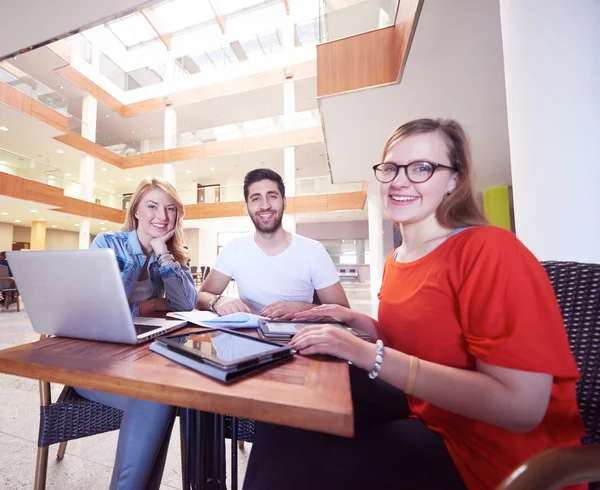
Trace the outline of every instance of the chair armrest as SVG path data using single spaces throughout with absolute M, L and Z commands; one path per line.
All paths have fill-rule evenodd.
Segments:
M 530 458 L 508 476 L 496 490 L 558 490 L 570 485 L 589 482 L 600 481 L 600 444 L 594 444 L 567 448 L 553 449 L 542 452 Z
M 16 290 L 17 287 L 15 279 L 12 277 L 0 277 L 0 281 L 6 280 L 11 281 L 14 285 Z

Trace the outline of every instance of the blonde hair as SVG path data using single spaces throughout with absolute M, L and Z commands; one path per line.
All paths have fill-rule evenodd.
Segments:
M 393 146 L 401 140 L 416 134 L 437 133 L 441 135 L 445 141 L 448 149 L 448 157 L 451 165 L 455 168 L 458 175 L 457 187 L 449 194 L 445 196 L 436 211 L 436 218 L 441 225 L 448 228 L 487 224 L 487 221 L 475 197 L 472 166 L 469 144 L 465 131 L 459 123 L 450 119 L 419 119 L 408 122 L 396 129 L 385 144 L 383 152 L 383 162 Z
M 148 192 L 155 189 L 159 189 L 166 193 L 173 201 L 177 209 L 177 214 L 174 235 L 168 240 L 166 244 L 169 251 L 177 262 L 182 266 L 186 265 L 189 254 L 184 243 L 182 222 L 184 214 L 184 206 L 176 190 L 170 183 L 163 179 L 158 177 L 146 178 L 140 182 L 131 199 L 129 208 L 127 209 L 125 223 L 123 227 L 123 231 L 128 231 L 137 230 L 138 224 L 138 220 L 135 216 L 138 206 L 143 196 Z

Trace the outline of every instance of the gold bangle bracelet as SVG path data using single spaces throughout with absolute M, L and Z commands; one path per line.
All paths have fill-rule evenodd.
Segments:
M 419 358 L 411 355 L 409 363 L 409 372 L 406 384 L 404 390 L 404 394 L 411 394 L 414 388 L 416 381 L 419 365 Z

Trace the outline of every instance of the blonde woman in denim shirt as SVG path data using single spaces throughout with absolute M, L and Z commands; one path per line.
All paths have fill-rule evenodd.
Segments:
M 159 311 L 186 311 L 194 309 L 197 295 L 190 269 L 185 265 L 189 255 L 184 247 L 182 223 L 184 208 L 176 190 L 166 181 L 157 177 L 144 179 L 139 185 L 132 198 L 123 231 L 98 234 L 90 248 L 112 248 L 115 252 L 132 315 L 139 316 Z M 153 402 L 77 388 L 79 394 L 91 400 L 124 410 L 110 490 L 159 489 L 175 412 L 174 407 Z

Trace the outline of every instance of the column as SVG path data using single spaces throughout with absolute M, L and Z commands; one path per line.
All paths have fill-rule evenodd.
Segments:
M 45 250 L 46 232 L 46 222 L 37 220 L 32 222 L 31 226 L 30 245 L 30 250 Z
M 384 260 L 383 232 L 383 221 L 381 203 L 377 185 L 370 183 L 367 198 L 368 220 L 369 241 L 370 261 L 370 288 L 372 298 L 376 298 L 377 294 L 381 288 L 383 272 Z
M 88 155 L 81 157 L 79 179 L 81 186 L 80 198 L 90 202 L 94 202 L 94 169 L 95 159 Z M 95 143 L 96 139 L 97 105 L 97 100 L 93 97 L 89 95 L 83 98 L 82 109 L 82 136 Z M 90 242 L 90 230 L 91 220 L 88 218 L 81 218 L 79 230 L 79 249 L 85 249 L 89 248 Z
M 177 146 L 177 114 L 173 108 L 167 107 L 165 110 L 164 133 L 164 149 L 166 150 L 174 148 Z M 175 171 L 172 164 L 163 164 L 163 178 L 176 187 Z
M 516 234 L 540 260 L 556 260 L 600 263 L 600 220 L 596 215 L 600 205 L 600 195 L 597 190 L 600 174 L 598 159 L 600 152 L 600 90 L 600 57 L 597 50 L 600 45 L 600 3 L 596 0 L 525 2 L 518 0 L 500 0 L 503 48 Z
M 286 189 L 286 196 L 293 197 L 296 195 L 296 174 L 295 147 L 284 147 L 284 181 Z M 293 128 L 293 124 L 295 112 L 295 89 L 293 77 L 284 83 L 283 88 L 284 126 L 286 131 Z M 287 14 L 283 29 L 282 44 L 284 56 L 288 65 L 292 65 L 292 51 L 294 47 L 294 25 L 291 16 Z M 296 218 L 295 214 L 287 214 L 285 218 L 284 225 L 285 229 L 296 234 Z

